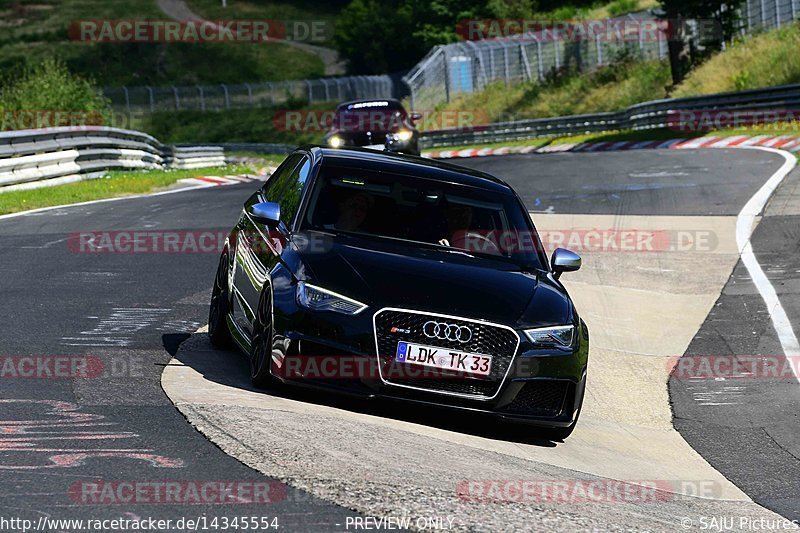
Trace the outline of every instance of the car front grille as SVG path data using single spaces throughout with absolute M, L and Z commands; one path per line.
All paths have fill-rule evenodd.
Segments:
M 524 384 L 510 404 L 503 409 L 504 411 L 528 415 L 552 417 L 560 415 L 564 405 L 566 394 L 569 389 L 569 381 L 543 381 L 531 381 Z
M 397 309 L 385 309 L 377 312 L 374 318 L 376 344 L 380 368 L 387 383 L 420 389 L 427 391 L 469 397 L 489 399 L 496 395 L 510 367 L 519 344 L 519 337 L 511 328 L 479 321 Z M 399 341 L 405 341 L 429 346 L 445 348 L 470 353 L 492 355 L 491 373 L 487 376 L 469 376 L 445 373 L 437 370 L 435 377 L 418 377 L 420 367 L 394 361 Z M 470 328 L 472 335 L 468 342 L 463 342 L 427 337 L 423 331 L 423 326 L 429 321 Z
M 341 134 L 345 141 L 345 144 L 349 146 L 364 146 L 381 144 L 385 144 L 386 138 L 386 133 L 378 132 L 372 132 L 368 134 L 364 132 L 352 132 Z

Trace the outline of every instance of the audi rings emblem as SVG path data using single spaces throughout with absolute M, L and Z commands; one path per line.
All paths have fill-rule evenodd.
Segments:
M 472 339 L 473 333 L 469 327 L 432 321 L 428 321 L 423 326 L 423 332 L 426 337 L 464 343 L 468 342 Z

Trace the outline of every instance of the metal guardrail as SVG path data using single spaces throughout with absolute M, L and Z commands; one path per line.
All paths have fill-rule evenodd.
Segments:
M 421 138 L 421 147 L 426 149 L 440 147 L 513 141 L 567 135 L 577 135 L 610 131 L 641 130 L 676 127 L 676 114 L 681 111 L 712 110 L 765 111 L 800 110 L 800 85 L 790 85 L 704 96 L 659 100 L 637 104 L 619 112 L 589 114 L 572 116 L 501 122 L 465 128 L 457 128 L 424 132 Z
M 304 100 L 310 103 L 334 101 L 338 102 L 355 99 L 384 98 L 399 96 L 399 89 L 390 75 L 374 75 L 370 76 L 353 76 L 307 80 L 292 80 L 277 82 L 156 87 L 142 86 L 105 87 L 101 93 L 110 100 L 113 108 L 127 112 L 152 113 L 159 111 L 195 110 L 199 111 L 267 107 L 283 104 L 293 99 Z
M 23 130 L 0 133 L 0 192 L 21 188 L 29 188 L 51 185 L 84 179 L 111 169 L 196 168 L 225 165 L 224 148 L 212 146 L 192 147 L 173 147 L 164 145 L 151 136 L 140 132 L 104 127 L 83 127 L 75 128 L 64 127 L 35 130 Z

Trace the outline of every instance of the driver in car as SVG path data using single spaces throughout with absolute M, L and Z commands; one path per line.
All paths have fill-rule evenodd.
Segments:
M 374 198 L 370 195 L 363 192 L 359 192 L 340 201 L 338 205 L 338 215 L 335 223 L 331 225 L 326 225 L 325 228 L 347 231 L 357 231 L 374 205 Z
M 439 244 L 446 246 L 458 248 L 467 249 L 468 243 L 467 234 L 472 221 L 472 208 L 463 204 L 449 203 L 445 211 L 447 227 L 447 237 L 440 240 Z
M 455 203 L 449 203 L 445 211 L 446 215 L 448 237 L 439 240 L 439 244 L 468 251 L 501 255 L 500 249 L 491 236 L 474 229 L 470 229 L 473 219 L 473 208 L 467 205 Z

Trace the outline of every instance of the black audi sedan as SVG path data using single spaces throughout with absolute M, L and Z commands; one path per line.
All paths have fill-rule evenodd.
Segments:
M 399 101 L 394 99 L 384 99 L 382 100 L 364 100 L 347 102 L 338 106 L 334 114 L 331 127 L 324 139 L 324 143 L 333 148 L 348 147 L 361 147 L 376 150 L 419 155 L 419 133 L 415 127 L 414 122 L 422 117 L 415 112 L 409 115 Z
M 580 256 L 558 248 L 548 260 L 527 210 L 510 186 L 488 174 L 417 157 L 355 149 L 306 147 L 296 150 L 245 203 L 239 220 L 226 241 L 213 286 L 209 320 L 209 339 L 219 347 L 237 346 L 249 356 L 252 381 L 259 387 L 278 382 L 401 400 L 411 409 L 432 405 L 489 413 L 503 419 L 539 426 L 552 438 L 565 439 L 576 425 L 584 396 L 589 346 L 588 331 L 559 278 L 562 273 L 580 268 Z

